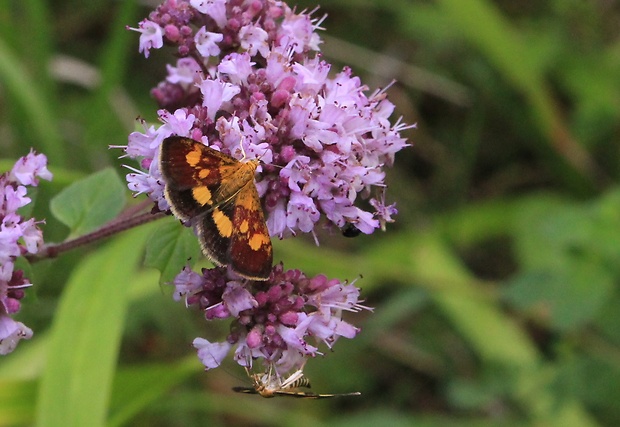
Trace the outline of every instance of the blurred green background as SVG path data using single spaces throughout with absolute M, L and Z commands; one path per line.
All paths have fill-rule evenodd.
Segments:
M 399 153 L 388 175 L 388 200 L 398 202 L 399 214 L 385 232 L 353 239 L 324 235 L 318 249 L 309 238 L 275 242 L 275 256 L 288 267 L 356 281 L 374 312 L 347 317 L 363 329 L 355 340 L 340 340 L 325 357 L 309 361 L 306 370 L 317 393 L 361 391 L 362 397 L 326 400 L 266 399 L 232 393 L 231 386 L 249 384 L 242 369 L 232 363 L 205 374 L 189 343 L 196 335 L 219 341 L 226 335 L 227 324 L 204 324 L 201 315 L 173 302 L 155 270 L 140 267 L 149 233 L 164 223 L 154 223 L 100 244 L 33 265 L 30 275 L 34 284 L 18 318 L 35 330 L 34 338 L 0 361 L 0 426 L 26 425 L 251 426 L 611 426 L 620 425 L 620 197 L 619 180 L 620 52 L 620 2 L 601 0 L 441 0 L 429 1 L 329 0 L 316 15 L 327 14 L 322 50 L 335 71 L 348 64 L 372 90 L 398 80 L 387 92 L 405 121 L 419 126 L 405 134 L 414 146 Z M 0 164 L 4 171 L 31 146 L 47 154 L 55 180 L 39 187 L 34 215 L 42 220 L 46 241 L 62 241 L 71 231 L 49 209 L 49 200 L 74 181 L 109 166 L 123 178 L 119 150 L 108 150 L 108 145 L 124 145 L 138 115 L 154 121 L 157 109 L 148 92 L 164 77 L 170 51 L 153 51 L 148 61 L 138 54 L 138 34 L 124 30 L 146 17 L 156 3 L 148 1 L 7 0 L 0 3 Z M 92 210 L 113 217 L 117 212 L 93 190 Z M 315 8 L 316 2 L 298 1 L 298 10 Z

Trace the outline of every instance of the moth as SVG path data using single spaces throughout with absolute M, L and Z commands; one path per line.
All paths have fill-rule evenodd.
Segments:
M 194 226 L 203 252 L 215 265 L 226 266 L 242 277 L 254 280 L 268 280 L 271 271 L 273 258 L 271 241 L 260 200 L 254 181 L 255 172 L 259 164 L 259 159 L 254 159 L 243 162 L 192 139 L 178 136 L 171 136 L 163 140 L 160 148 L 159 165 L 165 186 L 164 195 L 175 217 Z
M 358 396 L 362 394 L 358 392 L 339 394 L 317 394 L 309 392 L 298 391 L 297 388 L 310 388 L 310 382 L 308 378 L 304 376 L 302 369 L 295 371 L 287 378 L 283 380 L 277 375 L 271 367 L 268 371 L 262 374 L 258 374 L 254 373 L 246 367 L 246 371 L 253 384 L 253 387 L 234 387 L 233 391 L 242 393 L 253 394 L 257 394 L 265 398 L 272 398 L 278 396 L 284 396 L 297 398 L 316 399 L 349 396 Z

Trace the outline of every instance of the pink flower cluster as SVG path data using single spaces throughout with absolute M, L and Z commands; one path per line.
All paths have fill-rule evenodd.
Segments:
M 360 330 L 342 319 L 342 311 L 356 312 L 368 308 L 359 303 L 359 289 L 351 283 L 343 283 L 336 279 L 329 280 L 322 274 L 310 279 L 298 270 L 286 270 L 279 264 L 274 267 L 268 282 L 253 282 L 252 293 L 241 282 L 227 279 L 226 268 L 204 269 L 200 275 L 187 267 L 175 278 L 175 300 L 184 298 L 187 305 L 196 305 L 208 320 L 230 318 L 234 319 L 230 334 L 224 342 L 211 342 L 200 337 L 194 340 L 194 345 L 203 364 L 209 369 L 219 366 L 232 347 L 236 347 L 234 357 L 240 365 L 251 367 L 252 359 L 262 359 L 276 368 L 279 373 L 302 367 L 306 358 L 320 354 L 318 348 L 308 341 L 311 336 L 317 343 L 322 342 L 330 348 L 339 337 L 353 338 Z
M 408 145 L 399 132 L 411 126 L 389 120 L 395 108 L 382 89 L 367 95 L 368 88 L 347 68 L 330 75 L 331 66 L 317 54 L 321 41 L 317 33 L 323 20 L 313 18 L 311 13 L 297 13 L 280 0 L 166 0 L 133 30 L 140 32 L 140 50 L 147 58 L 154 49 L 171 46 L 179 59 L 167 67 L 167 76 L 151 93 L 160 106 L 158 126 L 143 124 L 143 130 L 129 135 L 124 155 L 138 161 L 140 166 L 127 175 L 128 186 L 136 195 L 146 193 L 161 211 L 170 210 L 163 194 L 164 185 L 157 161 L 161 142 L 172 134 L 191 138 L 239 159 L 258 157 L 261 161 L 256 181 L 270 235 L 282 238 L 302 232 L 313 232 L 317 226 L 343 229 L 346 235 L 369 234 L 393 221 L 397 209 L 385 201 L 384 167 L 392 165 L 395 153 Z M 342 312 L 367 309 L 359 303 L 359 290 L 353 285 L 319 276 L 310 279 L 297 270 L 286 271 L 277 264 L 266 282 L 239 281 L 227 276 L 224 269 L 216 268 L 197 273 L 186 267 L 175 279 L 175 297 L 200 308 L 208 319 L 234 318 L 232 331 L 225 342 L 211 342 L 199 337 L 193 342 L 206 369 L 217 367 L 234 346 L 237 363 L 250 367 L 253 359 L 261 358 L 279 373 L 301 368 L 308 357 L 318 354 L 318 348 L 309 341 L 309 336 L 331 347 L 339 336 L 352 338 L 359 330 L 341 319 Z
M 15 261 L 17 257 L 27 254 L 36 254 L 43 243 L 42 233 L 38 226 L 36 221 L 32 218 L 26 220 L 17 213 L 18 209 L 29 204 L 31 200 L 27 195 L 27 186 L 38 186 L 38 178 L 52 180 L 52 175 L 47 169 L 47 158 L 42 154 L 36 154 L 31 151 L 28 155 L 19 159 L 10 172 L 0 175 L 0 356 L 13 351 L 21 338 L 29 339 L 32 335 L 32 330 L 20 322 L 15 321 L 11 316 L 19 311 L 21 306 L 20 300 L 24 297 L 24 289 L 31 286 L 23 271 L 15 268 Z
M 179 57 L 175 66 L 168 66 L 168 76 L 152 93 L 162 108 L 158 113 L 163 125 L 131 134 L 125 150 L 127 155 L 140 161 L 141 168 L 127 175 L 129 186 L 136 194 L 147 193 L 161 211 L 168 209 L 156 160 L 161 141 L 171 135 L 187 136 L 241 159 L 245 156 L 261 159 L 263 165 L 256 183 L 264 205 L 270 235 L 282 238 L 301 232 L 311 232 L 323 217 L 326 226 L 344 227 L 349 223 L 367 235 L 391 220 L 396 208 L 384 204 L 384 167 L 393 164 L 394 154 L 407 145 L 400 131 L 408 127 L 400 122 L 393 126 L 388 120 L 395 107 L 381 90 L 366 96 L 367 88 L 347 68 L 329 78 L 330 65 L 311 53 L 317 50 L 320 40 L 315 32 L 319 23 L 306 14 L 296 14 L 283 2 L 271 0 L 239 1 L 189 1 L 168 0 L 140 24 L 140 49 L 147 57 L 150 50 L 167 45 L 176 46 Z M 358 197 L 371 199 L 364 207 L 357 206 Z

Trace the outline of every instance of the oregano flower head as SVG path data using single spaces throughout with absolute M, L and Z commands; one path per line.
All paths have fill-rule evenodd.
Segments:
M 217 368 L 233 347 L 234 358 L 240 365 L 251 367 L 252 359 L 262 359 L 266 365 L 276 366 L 278 372 L 284 372 L 301 367 L 307 358 L 321 354 L 318 344 L 324 343 L 330 349 L 339 337 L 354 338 L 360 330 L 342 319 L 343 312 L 357 312 L 368 308 L 360 303 L 359 290 L 355 285 L 321 275 L 310 278 L 298 270 L 284 270 L 282 263 L 274 266 L 270 277 L 267 281 L 253 282 L 250 289 L 241 282 L 229 277 L 225 268 L 203 269 L 201 274 L 192 271 L 188 265 L 174 280 L 175 289 L 174 296 L 176 300 L 185 299 L 186 305 L 198 307 L 207 320 L 232 319 L 231 331 L 224 342 L 211 342 L 203 338 L 196 338 L 193 342 L 199 357 L 207 369 Z
M 395 108 L 383 89 L 368 93 L 368 89 L 348 66 L 337 71 L 319 55 L 321 19 L 313 16 L 315 11 L 298 13 L 280 0 L 166 0 L 135 28 L 129 28 L 140 33 L 139 51 L 147 57 L 165 46 L 172 49 L 177 59 L 166 67 L 166 77 L 150 92 L 159 105 L 157 126 L 142 122 L 143 130 L 130 133 L 124 155 L 140 162 L 127 176 L 128 185 L 135 195 L 146 193 L 160 211 L 169 210 L 158 160 L 161 141 L 173 135 L 188 137 L 240 160 L 260 158 L 256 181 L 270 236 L 280 238 L 313 231 L 320 225 L 369 234 L 393 221 L 396 206 L 386 203 L 385 167 L 392 166 L 395 154 L 408 144 L 399 132 L 412 126 L 389 120 Z M 174 297 L 200 309 L 207 320 L 232 319 L 232 328 L 225 341 L 194 340 L 194 345 L 206 369 L 216 368 L 232 349 L 238 363 L 249 368 L 257 358 L 281 374 L 292 369 L 301 369 L 308 358 L 320 354 L 320 343 L 331 348 L 339 337 L 353 338 L 360 330 L 341 318 L 344 313 L 369 309 L 361 304 L 357 286 L 321 275 L 309 277 L 299 270 L 287 270 L 280 264 L 274 266 L 268 281 L 241 280 L 225 268 L 204 269 L 199 274 L 187 266 L 176 276 Z
M 127 175 L 129 186 L 136 194 L 147 193 L 161 211 L 168 208 L 156 159 L 161 141 L 171 135 L 190 137 L 237 158 L 260 158 L 263 165 L 257 177 L 257 188 L 263 201 L 270 235 L 282 238 L 301 232 L 312 232 L 322 218 L 328 226 L 341 228 L 350 223 L 367 235 L 391 220 L 396 211 L 394 205 L 384 205 L 385 176 L 384 167 L 392 165 L 395 153 L 407 145 L 399 131 L 409 127 L 401 123 L 391 124 L 389 119 L 395 107 L 381 90 L 367 95 L 367 89 L 348 67 L 330 77 L 331 65 L 316 55 L 321 41 L 317 33 L 321 21 L 306 13 L 296 13 L 283 2 L 271 0 L 239 1 L 177 1 L 167 0 L 134 29 L 140 32 L 140 51 L 148 57 L 152 50 L 166 45 L 175 48 L 178 58 L 175 64 L 167 65 L 167 77 L 151 92 L 161 108 L 158 112 L 161 126 L 145 126 L 144 131 L 132 133 L 125 149 L 127 156 L 140 160 L 141 169 Z M 359 199 L 368 199 L 369 203 L 360 206 Z
M 45 155 L 32 151 L 28 155 L 19 159 L 10 171 L 0 175 L 0 355 L 4 355 L 13 351 L 21 339 L 28 339 L 32 337 L 32 330 L 20 322 L 14 320 L 11 316 L 19 312 L 21 307 L 21 300 L 25 295 L 25 289 L 32 286 L 28 278 L 24 277 L 24 271 L 15 267 L 15 262 L 18 257 L 29 254 L 36 254 L 43 245 L 43 235 L 37 224 L 44 221 L 37 221 L 33 218 L 26 219 L 19 214 L 18 210 L 32 202 L 31 198 L 27 196 L 27 186 L 38 186 L 39 178 L 51 181 L 52 175 L 47 168 L 47 159 Z

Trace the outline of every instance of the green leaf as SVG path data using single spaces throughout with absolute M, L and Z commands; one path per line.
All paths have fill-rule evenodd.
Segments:
M 41 381 L 37 411 L 37 426 L 102 426 L 105 422 L 109 397 L 129 298 L 127 282 L 142 254 L 149 226 L 136 230 L 132 230 L 86 258 L 72 274 L 59 305 L 51 331 L 47 362 Z
M 617 260 L 620 259 L 620 233 L 617 232 L 620 228 L 620 188 L 615 188 L 602 196 L 594 205 L 591 210 L 596 225 L 592 231 L 592 235 L 589 236 L 590 248 L 607 260 L 609 265 L 618 266 Z M 615 266 L 615 271 L 620 272 L 619 268 Z
M 516 91 L 523 95 L 528 105 L 528 110 L 540 133 L 563 162 L 562 167 L 569 165 L 590 181 L 596 179 L 589 154 L 581 145 L 574 140 L 563 118 L 559 115 L 555 102 L 545 81 L 545 71 L 550 42 L 536 43 L 523 37 L 523 31 L 518 31 L 494 3 L 487 0 L 439 0 L 438 4 L 442 13 L 449 21 L 447 25 L 459 30 L 459 36 L 480 51 L 489 62 L 511 85 Z M 544 153 L 548 148 L 534 144 L 532 148 Z
M 620 398 L 620 390 L 617 386 L 620 381 L 620 366 L 612 361 L 603 359 L 596 352 L 599 342 L 592 342 L 588 351 L 591 355 L 583 355 L 579 357 L 568 355 L 558 362 L 561 374 L 554 385 L 557 395 L 564 395 L 575 396 L 592 407 L 603 408 L 615 408 Z
M 36 384 L 35 380 L 0 380 L 0 427 L 6 426 L 25 425 L 29 425 L 32 421 L 33 414 L 35 410 Z
M 177 220 L 172 218 L 159 222 L 156 230 L 154 230 L 148 241 L 144 265 L 158 269 L 161 273 L 160 284 L 172 282 L 174 278 L 181 270 L 186 263 L 191 260 L 195 261 L 199 257 L 201 252 L 199 243 L 191 228 L 182 226 Z
M 615 289 L 599 312 L 595 321 L 595 329 L 601 333 L 601 335 L 605 336 L 610 343 L 616 346 L 620 343 L 620 328 L 616 327 L 620 324 L 620 292 Z M 618 366 L 620 366 L 620 358 L 617 358 L 618 362 Z
M 411 244 L 409 269 L 419 283 L 427 289 L 437 305 L 454 326 L 469 343 L 474 351 L 485 361 L 518 368 L 530 368 L 538 363 L 538 355 L 535 347 L 529 338 L 507 314 L 503 313 L 496 301 L 490 297 L 459 261 L 453 252 L 438 236 L 429 233 L 410 240 Z
M 125 368 L 118 373 L 114 382 L 114 391 L 111 406 L 110 420 L 106 427 L 127 425 L 132 418 L 158 398 L 191 375 L 201 371 L 203 367 L 196 356 L 193 355 L 174 364 L 158 365 L 145 365 Z
M 45 363 L 49 338 L 47 332 L 39 332 L 35 330 L 33 339 L 26 341 L 22 341 L 14 352 L 8 357 L 3 358 L 0 367 L 0 381 L 7 380 L 19 380 L 38 377 L 43 370 Z
M 580 257 L 575 259 L 563 269 L 536 271 L 531 271 L 518 275 L 504 294 L 513 305 L 522 309 L 540 308 L 549 316 L 551 325 L 558 329 L 567 330 L 576 328 L 594 319 L 610 297 L 614 289 L 614 277 L 599 263 L 589 257 Z
M 125 200 L 125 187 L 113 168 L 107 168 L 94 174 L 67 187 L 51 201 L 51 210 L 55 217 L 72 229 L 72 235 L 81 235 L 93 230 L 114 218 L 120 213 L 124 206 Z
M 548 268 L 552 266 L 556 268 L 561 268 L 567 264 L 567 249 L 582 246 L 591 234 L 592 225 L 590 220 L 572 204 L 555 197 L 530 199 L 528 203 L 521 204 L 515 223 L 515 248 L 519 263 L 526 269 Z
M 133 54 L 133 46 L 136 37 L 124 28 L 129 22 L 138 22 L 140 18 L 137 12 L 139 3 L 135 1 L 124 1 L 119 3 L 117 8 L 107 10 L 103 3 L 97 5 L 107 12 L 109 21 L 108 37 L 101 40 L 102 44 L 101 49 L 97 51 L 98 57 L 96 61 L 99 65 L 98 69 L 100 73 L 101 81 L 93 92 L 93 96 L 88 99 L 88 105 L 81 116 L 86 121 L 84 138 L 94 147 L 98 147 L 103 155 L 110 140 L 117 141 L 126 140 L 126 134 L 127 126 L 131 126 L 135 116 L 124 100 L 119 89 L 123 79 L 130 78 L 131 68 L 129 57 Z
M 58 121 L 54 116 L 54 110 L 46 98 L 45 91 L 41 89 L 41 82 L 31 76 L 26 70 L 26 66 L 19 59 L 1 37 L 0 40 L 0 80 L 2 87 L 11 97 L 11 101 L 16 103 L 25 113 L 25 119 L 29 123 L 38 139 L 39 145 L 48 158 L 50 165 L 62 165 L 66 164 L 65 148 L 59 130 Z
M 611 266 L 615 265 L 620 241 L 615 231 L 620 224 L 616 212 L 618 205 L 617 197 L 612 192 L 603 205 L 600 201 L 592 205 L 553 201 L 549 199 L 538 199 L 522 206 L 515 235 L 515 249 L 523 270 L 509 284 L 504 293 L 508 300 L 516 307 L 527 310 L 537 309 L 547 317 L 554 328 L 564 330 L 574 329 L 595 318 L 612 293 L 615 279 Z
M 375 339 L 378 335 L 385 334 L 385 331 L 395 327 L 398 323 L 417 313 L 429 304 L 430 299 L 427 293 L 418 288 L 409 288 L 397 293 L 382 301 L 381 306 L 381 310 L 377 310 L 369 320 L 364 331 L 363 339 Z

